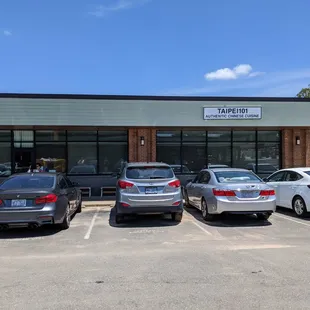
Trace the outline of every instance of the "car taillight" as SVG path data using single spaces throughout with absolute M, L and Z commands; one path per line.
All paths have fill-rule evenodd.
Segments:
M 4 204 L 3 203 L 3 202 L 0 198 L 0 205 Z
M 119 187 L 122 189 L 130 188 L 134 186 L 134 184 L 130 182 L 119 180 L 118 183 Z
M 181 201 L 177 201 L 172 204 L 174 206 L 179 206 L 181 203 Z
M 169 183 L 168 182 L 168 186 L 178 188 L 182 185 L 181 184 L 180 180 L 176 180 L 174 181 L 173 181 Z
M 48 194 L 48 195 L 36 198 L 35 201 L 36 204 L 55 203 L 56 202 L 58 198 L 57 195 L 53 194 Z
M 126 203 L 122 202 L 121 205 L 123 207 L 130 207 L 130 205 Z
M 263 190 L 260 192 L 260 196 L 274 196 L 275 194 L 275 190 Z
M 231 197 L 236 196 L 235 192 L 231 190 L 225 190 L 213 189 L 213 192 L 214 196 L 221 197 Z

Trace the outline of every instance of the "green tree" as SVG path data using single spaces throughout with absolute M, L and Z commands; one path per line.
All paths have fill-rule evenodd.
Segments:
M 302 89 L 297 95 L 298 98 L 310 98 L 310 83 L 307 88 L 302 88 Z

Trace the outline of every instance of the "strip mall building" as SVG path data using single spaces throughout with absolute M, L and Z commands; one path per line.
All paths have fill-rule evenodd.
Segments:
M 13 94 L 0 94 L 0 177 L 4 178 L 13 173 L 27 171 L 30 165 L 40 162 L 50 171 L 57 171 L 65 173 L 84 188 L 85 195 L 94 196 L 108 196 L 114 193 L 117 172 L 124 161 L 161 161 L 171 164 L 182 180 L 211 164 L 222 164 L 226 166 L 252 169 L 259 175 L 263 176 L 283 167 L 310 166 L 310 100 L 293 98 L 250 98 L 121 96 L 71 95 Z

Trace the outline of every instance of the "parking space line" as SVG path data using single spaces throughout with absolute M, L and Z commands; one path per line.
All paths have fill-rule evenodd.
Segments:
M 212 233 L 211 233 L 203 227 L 198 224 L 198 223 L 194 221 L 190 221 L 201 230 L 207 234 L 212 236 Z
M 94 215 L 91 222 L 88 230 L 84 238 L 86 240 L 88 240 L 89 239 L 93 228 L 97 217 L 99 213 L 100 209 L 98 206 L 97 210 Z
M 300 221 L 284 216 L 277 214 L 274 213 L 273 216 L 280 217 L 278 218 L 286 219 L 286 220 L 301 224 L 306 226 L 310 227 L 310 224 L 302 222 L 303 221 Z

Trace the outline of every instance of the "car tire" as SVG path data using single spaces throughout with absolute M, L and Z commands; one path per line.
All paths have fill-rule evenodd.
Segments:
M 202 199 L 201 204 L 201 208 L 202 216 L 205 221 L 213 221 L 215 219 L 215 215 L 209 213 L 208 210 L 207 204 L 205 200 L 206 199 Z
M 305 202 L 302 197 L 298 196 L 293 199 L 293 209 L 295 213 L 298 217 L 305 217 L 307 214 L 308 213 L 307 208 Z
M 271 215 L 270 213 L 258 213 L 256 214 L 258 219 L 259 220 L 265 221 L 268 220 Z
M 65 216 L 63 221 L 60 225 L 60 226 L 62 230 L 66 230 L 70 227 L 71 219 L 70 211 L 70 207 L 68 206 L 66 210 Z
M 81 197 L 77 208 L 76 213 L 81 213 L 82 211 L 82 199 Z
M 176 222 L 180 222 L 182 221 L 183 213 L 184 212 L 174 212 L 176 213 L 172 213 L 172 220 Z
M 115 217 L 115 222 L 116 224 L 120 224 L 124 222 L 124 216 L 119 214 L 116 214 Z

